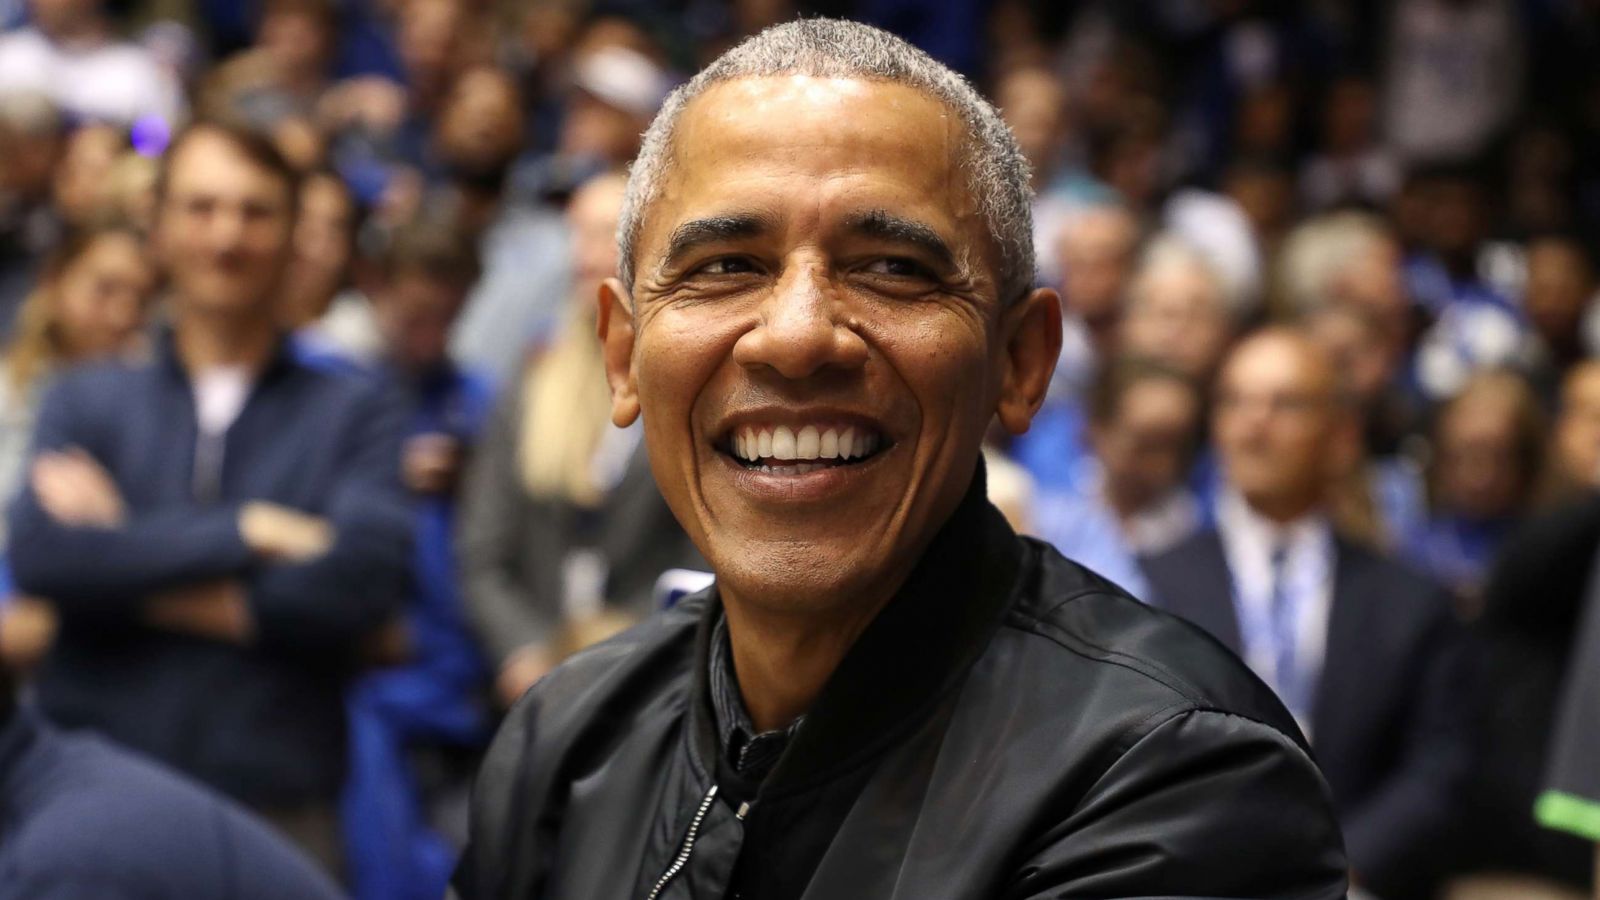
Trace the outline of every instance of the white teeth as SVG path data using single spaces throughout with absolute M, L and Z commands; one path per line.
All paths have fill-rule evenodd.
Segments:
M 778 426 L 772 433 L 771 457 L 783 461 L 793 460 L 796 456 L 796 441 L 794 433 L 788 427 Z
M 795 448 L 796 458 L 807 460 L 818 459 L 820 447 L 820 439 L 818 429 L 813 426 L 804 426 L 797 435 Z
M 837 430 L 829 429 L 821 434 L 818 454 L 818 458 L 829 459 L 838 459 L 839 436 Z
M 797 431 L 785 426 L 776 426 L 771 430 L 741 429 L 733 436 L 731 449 L 735 456 L 745 461 L 775 460 L 788 463 L 798 460 L 850 460 L 863 458 L 875 452 L 881 443 L 880 436 L 873 432 L 850 428 L 824 430 L 808 424 Z M 784 471 L 792 471 L 799 467 L 787 466 Z

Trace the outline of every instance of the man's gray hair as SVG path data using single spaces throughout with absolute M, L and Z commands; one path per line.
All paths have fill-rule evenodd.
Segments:
M 645 212 L 657 196 L 668 167 L 677 123 L 688 104 L 713 85 L 739 79 L 797 75 L 824 78 L 846 78 L 897 83 L 919 90 L 939 100 L 960 118 L 968 133 L 963 163 L 969 184 L 999 255 L 1001 303 L 1013 303 L 1030 289 L 1034 276 L 1030 174 L 1027 162 L 1000 113 L 961 76 L 898 37 L 866 24 L 818 18 L 797 20 L 770 28 L 734 47 L 669 95 L 644 136 L 640 152 L 631 168 L 618 230 L 622 281 L 632 290 L 635 272 L 635 254 Z

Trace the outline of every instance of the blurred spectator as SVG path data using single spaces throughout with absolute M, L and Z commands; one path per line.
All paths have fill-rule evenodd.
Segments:
M 43 92 L 66 113 L 82 119 L 129 125 L 142 120 L 152 120 L 174 128 L 185 107 L 182 91 L 173 74 L 141 47 L 117 40 L 103 0 L 30 0 L 31 25 L 0 35 L 0 94 L 22 91 Z
M 1225 304 L 1221 284 L 1205 261 L 1176 237 L 1158 236 L 1145 247 L 1123 292 L 1114 286 L 1123 278 L 1114 259 L 1122 240 L 1132 240 L 1132 234 L 1121 229 L 1114 216 L 1098 220 L 1106 229 L 1104 250 L 1111 251 L 1098 297 L 1125 295 L 1125 308 L 1113 335 L 1106 338 L 1120 354 L 1170 365 L 1200 386 L 1208 386 L 1213 372 L 1233 333 L 1233 320 Z M 1070 385 L 1096 377 L 1071 353 L 1095 359 L 1083 345 L 1068 338 L 1059 367 L 1067 371 L 1052 388 L 1053 393 L 1028 432 L 1012 441 L 1011 451 L 1043 491 L 1083 492 L 1092 482 L 1094 468 L 1086 433 L 1086 416 L 1081 399 Z M 1203 503 L 1208 503 L 1213 470 L 1203 457 L 1194 475 Z M 1081 285 L 1068 283 L 1064 302 L 1071 303 L 1070 294 Z M 1091 296 L 1078 299 L 1092 303 L 1098 290 L 1091 288 Z
M 1322 101 L 1319 142 L 1316 151 L 1303 163 L 1299 178 L 1299 194 L 1302 205 L 1310 211 L 1320 212 L 1343 206 L 1383 208 L 1399 185 L 1401 174 L 1396 160 L 1378 140 L 1375 126 L 1377 94 L 1375 86 L 1369 79 L 1347 75 L 1328 86 Z
M 36 674 L 38 697 L 45 714 L 66 727 L 87 727 L 181 769 L 253 806 L 331 869 L 341 856 L 333 803 L 345 772 L 343 689 L 359 643 L 387 621 L 403 596 L 411 522 L 397 471 L 403 408 L 382 382 L 310 369 L 295 361 L 278 327 L 277 293 L 290 255 L 296 191 L 294 174 L 264 137 L 222 125 L 202 122 L 179 135 L 165 160 L 153 245 L 171 283 L 171 327 L 160 335 L 150 363 L 98 365 L 60 375 L 38 414 L 30 479 L 12 509 L 10 554 L 18 589 L 54 603 L 62 621 L 56 643 Z
M 478 243 L 484 268 L 452 337 L 451 350 L 458 359 L 467 360 L 498 381 L 512 380 L 527 346 L 556 320 L 567 284 L 567 227 L 558 212 L 511 196 L 511 168 L 521 147 L 523 121 L 519 91 L 508 75 L 498 70 L 480 67 L 464 75 L 455 86 L 440 118 L 435 145 L 448 181 L 445 201 Z
M 1097 368 L 1097 360 L 1107 360 L 1116 355 L 1128 284 L 1133 273 L 1140 236 L 1138 224 L 1125 207 L 1116 204 L 1082 206 L 1067 216 L 1056 236 L 1056 250 L 1062 266 L 1061 291 L 1067 336 L 1057 378 L 1064 374 L 1079 393 Z
M 210 72 L 200 90 L 199 108 L 209 116 L 240 116 L 268 130 L 285 116 L 311 115 L 332 83 L 332 67 L 339 31 L 339 9 L 333 0 L 269 0 L 261 5 L 254 47 L 231 58 Z
M 1600 360 L 1589 359 L 1571 368 L 1563 381 L 1560 401 L 1553 431 L 1553 444 L 1545 496 L 1552 501 L 1564 500 L 1575 490 L 1592 488 L 1600 484 Z
M 1302 319 L 1306 333 L 1334 360 L 1361 424 L 1362 454 L 1338 480 L 1329 501 L 1333 518 L 1346 537 L 1364 541 L 1373 547 L 1393 551 L 1425 526 L 1427 499 L 1420 466 L 1413 459 L 1420 414 L 1410 396 L 1399 388 L 1404 342 L 1396 342 L 1392 325 L 1371 312 L 1371 307 L 1344 300 L 1316 307 Z
M 443 894 L 464 835 L 464 817 L 449 838 L 434 828 L 435 810 L 452 797 L 463 810 L 471 766 L 488 737 L 487 709 L 481 699 L 488 676 L 463 608 L 452 536 L 456 521 L 457 482 L 492 408 L 487 382 L 452 362 L 446 352 L 449 330 L 480 270 L 471 238 L 450 224 L 423 220 L 399 228 L 386 250 L 372 302 L 383 341 L 383 363 L 405 389 L 411 402 L 411 417 L 403 452 L 402 475 L 416 506 L 413 571 L 414 593 L 406 614 L 406 641 L 398 665 L 366 675 L 352 686 L 350 698 L 351 766 L 342 804 L 355 897 L 373 900 L 433 900 Z
M 17 306 L 32 289 L 39 262 L 57 240 L 59 219 L 50 205 L 51 171 L 60 154 L 63 130 L 60 114 L 45 95 L 35 93 L 0 93 L 0 335 L 9 334 Z
M 1523 71 L 1522 29 L 1517 6 L 1512 0 L 1397 0 L 1389 16 L 1384 124 L 1387 140 L 1407 162 L 1463 159 L 1481 153 L 1508 123 L 1516 110 Z
M 1523 325 L 1510 298 L 1483 275 L 1483 253 L 1490 228 L 1492 210 L 1482 170 L 1477 166 L 1441 165 L 1413 172 L 1407 190 L 1414 195 L 1418 244 L 1408 255 L 1405 266 L 1407 289 L 1415 303 L 1435 322 L 1421 338 L 1416 353 L 1415 378 L 1423 395 L 1437 402 L 1454 394 L 1474 370 L 1512 365 L 1521 346 Z
M 1062 276 L 1063 262 L 1058 256 L 1060 244 L 1053 239 L 1063 228 L 1063 221 L 1072 211 L 1073 199 L 1070 195 L 1069 170 L 1066 166 L 1070 136 L 1065 85 L 1054 72 L 1039 66 L 1023 66 L 1005 74 L 995 85 L 994 100 L 1015 136 L 1031 168 L 1035 197 L 1033 209 L 1037 279 L 1043 283 L 1056 283 Z
M 1296 208 L 1293 177 L 1289 167 L 1274 157 L 1240 157 L 1228 166 L 1224 174 L 1224 192 L 1237 206 L 1249 224 L 1260 259 L 1265 260 L 1273 258 L 1293 221 Z
M 316 171 L 302 179 L 294 237 L 293 253 L 281 292 L 280 307 L 284 326 L 306 352 L 315 356 L 331 356 L 363 366 L 375 366 L 383 354 L 383 342 L 369 299 L 351 284 L 360 212 L 347 186 L 332 172 Z
M 1205 628 L 1231 647 L 1273 688 L 1306 730 L 1330 786 L 1343 824 L 1355 881 L 1384 898 L 1424 897 L 1444 871 L 1443 840 L 1448 834 L 1469 753 L 1460 680 L 1457 626 L 1445 594 L 1423 579 L 1335 533 L 1326 511 L 1329 484 L 1357 447 L 1356 427 L 1331 361 L 1308 337 L 1275 328 L 1247 338 L 1234 350 L 1220 376 L 1213 427 L 1227 482 L 1216 511 L 1216 527 L 1144 562 L 1154 601 Z
M 646 614 L 656 577 L 671 567 L 705 568 L 658 492 L 640 442 L 641 429 L 613 429 L 600 345 L 595 336 L 595 299 L 599 282 L 616 274 L 615 234 L 625 181 L 618 175 L 603 175 L 586 184 L 574 197 L 567 215 L 573 234 L 574 284 L 565 318 L 553 341 L 531 358 L 521 377 L 504 396 L 466 479 L 460 549 L 467 601 L 483 645 L 497 673 L 497 698 L 507 706 L 558 661 L 563 629 L 613 609 L 633 617 Z
M 1471 885 L 1487 879 L 1500 892 L 1484 895 L 1494 900 L 1542 897 L 1578 899 L 1591 896 L 1595 850 L 1583 837 L 1539 827 L 1530 813 L 1546 785 L 1546 766 L 1552 755 L 1551 735 L 1567 670 L 1581 664 L 1575 640 L 1600 543 L 1600 496 L 1591 488 L 1572 491 L 1557 505 L 1530 518 L 1508 537 L 1488 577 L 1481 614 L 1473 626 L 1472 685 L 1474 766 L 1465 786 L 1459 870 Z
M 19 328 L 0 359 L 0 503 L 9 504 L 25 477 L 28 447 L 46 384 L 57 371 L 74 364 L 126 354 L 136 346 L 156 284 L 155 273 L 145 257 L 142 235 L 124 226 L 108 226 L 75 234 L 46 263 L 40 285 L 21 308 Z M 7 530 L 0 521 L 0 665 L 22 673 L 31 669 L 48 648 L 55 630 L 55 616 L 45 601 L 12 596 L 4 558 Z
M 1168 363 L 1203 385 L 1208 385 L 1232 337 L 1235 323 L 1227 303 L 1222 282 L 1204 259 L 1177 239 L 1157 239 L 1147 248 L 1129 286 L 1128 303 L 1121 329 L 1120 348 L 1123 353 Z
M 1202 396 L 1191 378 L 1169 366 L 1127 358 L 1109 364 L 1090 395 L 1087 437 L 1092 453 L 1071 491 L 1060 491 L 1040 498 L 1034 505 L 1032 530 L 1070 558 L 1098 571 L 1142 599 L 1148 592 L 1134 558 L 1165 551 L 1198 531 L 1203 519 L 1199 502 L 1184 484 L 1196 447 L 1202 413 Z
M 0 670 L 0 809 L 5 809 L 5 840 L 0 843 L 0 900 L 173 900 L 204 897 L 221 900 L 333 900 L 342 896 L 333 883 L 276 834 L 229 801 L 157 765 L 92 735 L 63 733 L 45 722 L 34 710 L 17 705 L 14 681 Z
M 1477 609 L 1484 578 L 1503 541 L 1530 507 L 1538 485 L 1544 458 L 1545 420 L 1536 398 L 1522 377 L 1505 371 L 1475 375 L 1460 392 L 1440 409 L 1434 427 L 1433 456 L 1430 468 L 1431 513 L 1425 526 L 1408 540 L 1403 555 L 1436 580 L 1452 589 L 1467 609 Z
M 1552 234 L 1534 238 L 1528 243 L 1526 251 L 1526 280 L 1521 306 L 1531 326 L 1528 343 L 1524 350 L 1524 364 L 1529 369 L 1540 396 L 1553 406 L 1563 376 L 1570 368 L 1592 353 L 1595 338 L 1585 317 L 1595 308 L 1598 283 L 1593 263 L 1581 242 L 1571 236 Z
M 126 130 L 113 125 L 91 124 L 76 129 L 66 139 L 61 158 L 55 165 L 52 192 L 55 211 L 66 226 L 81 228 L 95 224 L 96 220 L 115 215 L 109 182 L 111 170 L 122 155 L 132 150 Z

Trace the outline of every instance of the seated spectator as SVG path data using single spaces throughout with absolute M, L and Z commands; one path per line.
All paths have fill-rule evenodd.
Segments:
M 31 25 L 0 35 L 0 92 L 37 91 L 48 95 L 60 108 L 76 118 L 128 125 L 144 119 L 155 119 L 169 127 L 176 125 L 185 105 L 178 80 L 145 49 L 116 39 L 103 0 L 30 0 Z
M 342 895 L 332 882 L 280 836 L 228 800 L 95 735 L 60 732 L 31 709 L 19 706 L 13 681 L 0 670 L 0 808 L 3 812 L 4 838 L 0 842 L 0 900 L 335 900 Z
M 1142 599 L 1148 592 L 1134 558 L 1163 552 L 1192 535 L 1203 523 L 1200 503 L 1184 484 L 1196 447 L 1202 413 L 1202 399 L 1194 383 L 1179 371 L 1161 364 L 1126 358 L 1108 366 L 1090 397 L 1088 436 L 1093 467 L 1075 492 L 1058 492 L 1036 500 L 1033 513 L 1033 531 L 1069 558 L 1099 572 Z
M 1383 321 L 1367 307 L 1346 300 L 1318 306 L 1302 318 L 1305 333 L 1330 355 L 1354 404 L 1360 426 L 1361 454 L 1341 476 L 1330 497 L 1330 511 L 1345 536 L 1388 551 L 1396 550 L 1411 536 L 1423 529 L 1427 515 L 1426 492 L 1420 464 L 1414 459 L 1418 413 L 1398 384 L 1402 360 Z
M 315 171 L 301 181 L 293 250 L 280 300 L 283 323 L 305 351 L 318 357 L 331 356 L 361 366 L 377 365 L 383 353 L 383 344 L 369 299 L 351 284 L 360 214 L 350 190 L 336 174 L 326 171 Z
M 1271 328 L 1246 339 L 1234 350 L 1220 376 L 1212 426 L 1226 479 L 1214 528 L 1144 562 L 1155 602 L 1201 626 L 1233 649 L 1275 690 L 1306 731 L 1330 786 L 1344 830 L 1354 881 L 1385 898 L 1424 897 L 1443 872 L 1442 843 L 1452 823 L 1468 757 L 1456 625 L 1446 594 L 1417 575 L 1336 534 L 1326 508 L 1329 483 L 1356 446 L 1356 422 L 1338 388 L 1338 373 L 1320 348 L 1298 332 Z
M 1487 373 L 1476 376 L 1440 410 L 1435 421 L 1430 473 L 1431 514 L 1425 525 L 1407 539 L 1403 553 L 1409 561 L 1454 592 L 1465 609 L 1478 609 L 1484 578 L 1504 539 L 1528 511 L 1537 488 L 1544 456 L 1545 419 L 1530 388 L 1520 376 L 1510 373 Z
M 1028 432 L 1010 441 L 1009 452 L 1036 482 L 1053 489 L 1072 489 L 1073 461 L 1083 456 L 1084 398 L 1101 367 L 1116 355 L 1129 279 L 1132 274 L 1140 235 L 1137 223 L 1125 207 L 1110 202 L 1080 207 L 1065 217 L 1055 244 L 1062 262 L 1063 348 L 1046 402 Z
M 1570 369 L 1563 380 L 1558 409 L 1552 434 L 1553 441 L 1548 473 L 1543 493 L 1547 500 L 1556 501 L 1569 497 L 1574 490 L 1592 488 L 1600 483 L 1600 360 L 1586 360 Z
M 1138 223 L 1126 208 L 1113 203 L 1083 207 L 1068 215 L 1056 238 L 1056 250 L 1062 263 L 1061 292 L 1067 333 L 1062 360 L 1058 364 L 1057 381 L 1064 377 L 1080 396 L 1099 367 L 1098 362 L 1112 359 L 1117 354 L 1119 333 L 1124 313 L 1128 283 L 1134 271 L 1140 234 Z M 1060 390 L 1053 381 L 1052 395 Z
M 434 899 L 443 894 L 464 834 L 444 836 L 433 825 L 431 813 L 439 795 L 454 792 L 464 805 L 471 765 L 488 738 L 487 710 L 481 699 L 488 680 L 485 666 L 465 617 L 453 544 L 459 478 L 491 410 L 491 392 L 486 380 L 454 364 L 446 353 L 448 333 L 480 271 L 471 237 L 444 221 L 421 220 L 399 228 L 385 251 L 372 303 L 383 342 L 382 364 L 406 390 L 412 409 L 403 451 L 402 474 L 416 507 L 412 601 L 407 608 L 405 637 L 395 664 L 363 676 L 350 690 L 351 768 L 342 803 L 354 896 L 376 900 L 411 897 Z M 442 773 L 438 779 L 424 780 L 423 769 Z
M 1234 326 L 1221 280 L 1200 255 L 1175 238 L 1157 240 L 1147 248 L 1129 285 L 1128 304 L 1123 320 L 1119 348 L 1124 354 L 1165 362 L 1203 385 L 1209 385 L 1232 337 Z
M 1554 234 L 1537 237 L 1528 243 L 1526 254 L 1526 281 L 1521 306 L 1531 326 L 1523 364 L 1530 372 L 1539 395 L 1553 407 L 1563 375 L 1591 354 L 1595 336 L 1585 326 L 1585 316 L 1593 310 L 1599 284 L 1593 263 L 1581 242 L 1570 236 Z
M 34 681 L 43 712 L 62 726 L 91 728 L 204 781 L 255 808 L 331 869 L 340 857 L 334 801 L 345 771 L 344 687 L 360 644 L 394 616 L 405 592 L 412 521 L 398 473 L 405 408 L 390 386 L 375 379 L 327 372 L 298 363 L 278 326 L 277 293 L 290 252 L 296 183 L 293 173 L 264 137 L 224 125 L 200 122 L 178 136 L 164 161 L 152 246 L 170 281 L 169 320 L 148 363 L 99 365 L 64 373 L 49 390 L 39 414 L 29 480 L 12 509 L 10 557 L 19 590 L 52 601 L 62 621 L 56 642 Z
M 1232 336 L 1233 320 L 1227 308 L 1221 283 L 1201 257 L 1176 238 L 1167 237 L 1155 239 L 1143 252 L 1127 288 L 1127 303 L 1114 342 L 1121 354 L 1167 364 L 1201 385 L 1209 385 L 1213 371 Z M 1076 490 L 1089 455 L 1082 407 L 1069 402 L 1046 407 L 1035 427 L 1012 443 L 1012 452 L 1043 491 Z M 1210 467 L 1202 457 L 1196 479 L 1209 488 Z
M 672 567 L 705 568 L 660 496 L 640 442 L 640 429 L 613 429 L 601 349 L 595 337 L 595 297 L 599 281 L 616 273 L 615 233 L 625 184 L 620 176 L 606 174 L 586 184 L 573 199 L 568 215 L 573 237 L 575 281 L 566 322 L 554 341 L 530 358 L 522 377 L 502 399 L 466 480 L 460 537 L 462 573 L 468 606 L 497 677 L 497 697 L 508 706 L 559 660 L 555 648 L 566 624 L 618 608 L 636 617 L 648 613 L 652 587 L 660 573 Z
M 136 346 L 156 284 L 156 274 L 145 257 L 142 235 L 121 225 L 81 232 L 66 242 L 45 266 L 41 285 L 22 306 L 18 331 L 0 358 L 0 503 L 9 503 L 22 483 L 26 469 L 28 448 L 46 384 L 56 372 L 71 365 L 125 354 Z M 36 599 L 10 596 L 8 591 L 0 590 L 0 665 L 19 671 L 29 670 L 47 648 L 54 629 L 54 616 L 47 604 Z M 3 574 L 7 530 L 0 520 L 0 581 L 10 582 Z
M 1320 114 L 1320 141 L 1315 153 L 1303 162 L 1299 178 L 1299 190 L 1302 206 L 1318 212 L 1348 205 L 1381 208 L 1398 187 L 1400 176 L 1398 163 L 1380 141 L 1375 127 L 1377 91 L 1370 79 L 1352 75 L 1338 78 L 1328 88 L 1324 96 Z
M 131 150 L 127 130 L 107 124 L 91 124 L 76 129 L 66 138 L 61 158 L 55 167 L 52 189 L 55 210 L 65 226 L 81 228 L 89 227 L 115 213 L 109 193 L 109 175 L 117 160 Z

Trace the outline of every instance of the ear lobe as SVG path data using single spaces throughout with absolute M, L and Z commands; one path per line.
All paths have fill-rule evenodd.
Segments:
M 1003 426 L 1013 435 L 1027 432 L 1032 419 L 1044 402 L 1062 346 L 1062 314 L 1059 296 L 1053 289 L 1039 288 L 1001 313 L 999 325 L 1003 344 L 1002 377 L 997 413 Z
M 627 290 L 617 278 L 608 278 L 603 281 L 597 290 L 597 333 L 601 344 L 604 363 L 612 398 L 612 421 L 618 427 L 628 427 L 639 417 L 640 409 L 632 364 L 635 333 L 630 301 Z

